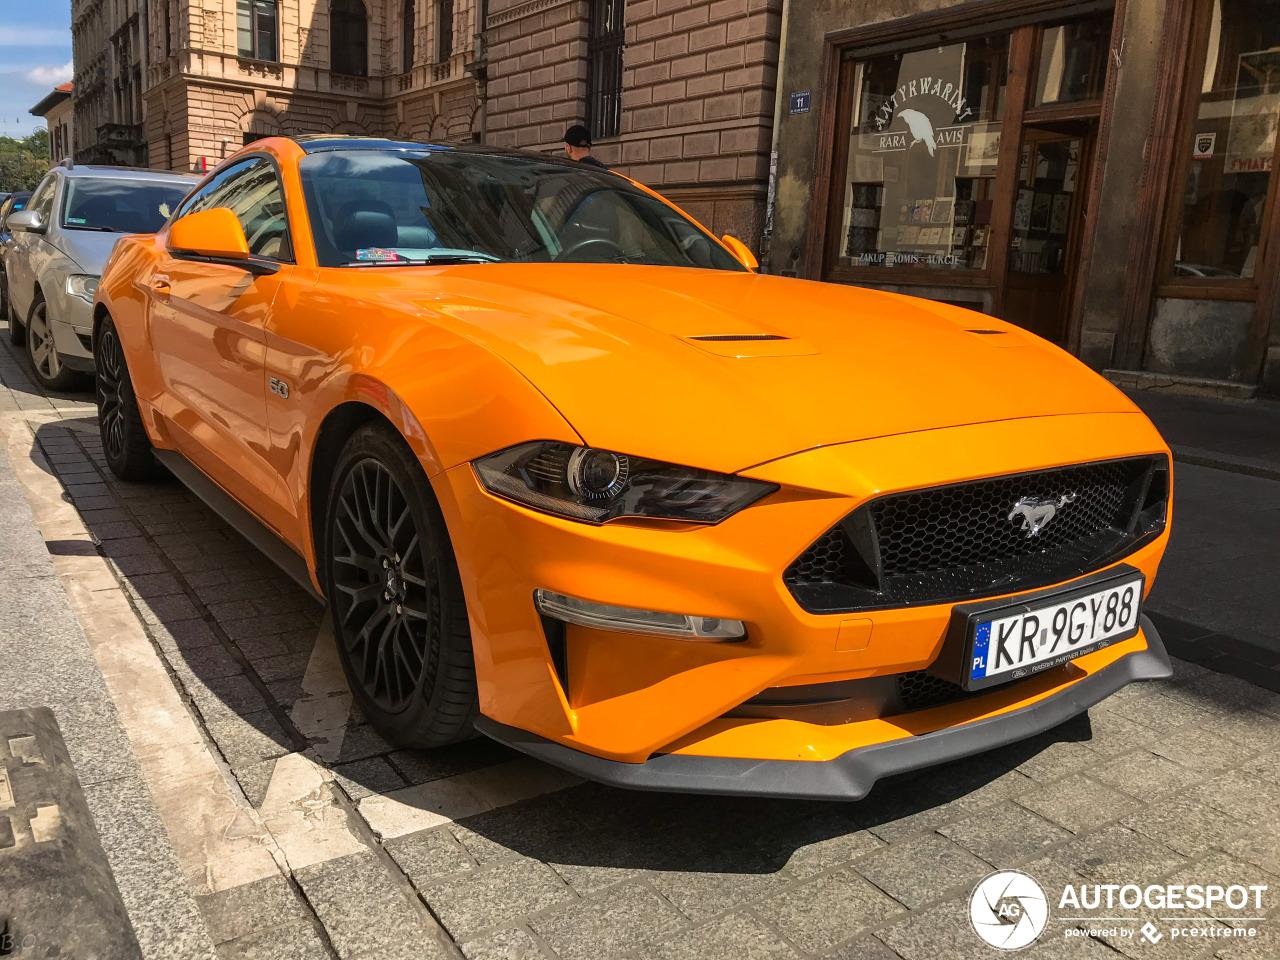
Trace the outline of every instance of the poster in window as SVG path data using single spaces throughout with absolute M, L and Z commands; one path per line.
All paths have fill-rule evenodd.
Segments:
M 853 156 L 852 180 L 863 181 L 882 182 L 884 178 L 884 169 L 883 158 L 873 155 L 859 154 Z
M 1052 194 L 1048 193 L 1036 192 L 1033 198 L 1030 229 L 1034 231 L 1044 231 L 1048 229 L 1050 222 L 1052 198 Z
M 1053 195 L 1052 209 L 1050 219 L 1049 232 L 1055 234 L 1063 234 L 1067 233 L 1071 200 L 1071 194 L 1059 193 Z
M 963 177 L 995 176 L 1000 150 L 1000 128 L 998 124 L 987 124 L 974 124 L 965 143 L 959 164 L 959 175 Z
M 919 222 L 929 222 L 931 215 L 933 202 L 932 198 L 917 200 L 912 220 Z
M 967 238 L 968 227 L 961 225 L 957 225 L 952 227 L 950 243 L 954 247 L 960 247 L 964 246 Z
M 1079 161 L 1081 141 L 1077 139 L 1069 142 L 1067 161 L 1063 176 L 1063 191 L 1067 193 L 1075 192 L 1076 179 Z
M 920 227 L 913 225 L 908 225 L 902 229 L 902 244 L 906 246 L 910 246 L 917 243 L 920 231 Z
M 1271 170 L 1276 141 L 1277 128 L 1280 123 L 1280 53 L 1278 47 L 1241 54 L 1225 154 L 1225 174 L 1262 173 Z
M 1019 182 L 1027 182 L 1030 166 L 1031 144 L 1022 144 L 1020 151 Z
M 960 225 L 966 225 L 972 222 L 974 205 L 973 200 L 957 200 L 954 205 L 953 212 L 953 223 Z
M 1014 230 L 1023 231 L 1030 229 L 1032 212 L 1032 206 L 1035 193 L 1031 189 L 1023 188 L 1018 191 L 1014 210 L 1012 226 Z
M 931 220 L 934 223 L 940 223 L 947 224 L 951 223 L 954 204 L 953 198 L 934 198 Z

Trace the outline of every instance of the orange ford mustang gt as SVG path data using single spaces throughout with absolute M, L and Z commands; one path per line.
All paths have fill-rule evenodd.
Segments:
M 1056 725 L 1134 680 L 1170 676 L 1168 656 L 1141 607 L 1168 539 L 1170 453 L 1152 424 L 1119 392 L 1067 354 L 1008 323 L 931 301 L 753 273 L 752 255 L 734 239 L 718 240 L 676 208 L 628 179 L 560 160 L 498 151 L 363 139 L 261 140 L 228 160 L 199 186 L 159 234 L 121 240 L 98 287 L 94 333 L 101 428 L 109 466 L 122 478 L 144 478 L 163 463 L 328 604 L 346 674 L 363 713 L 393 742 L 423 748 L 482 733 L 588 777 L 634 788 L 858 799 L 880 777 L 1001 746 Z

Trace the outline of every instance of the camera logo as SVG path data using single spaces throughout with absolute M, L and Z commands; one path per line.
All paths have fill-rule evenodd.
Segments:
M 987 944 L 1001 950 L 1014 951 L 1029 946 L 1039 938 L 1047 923 L 1049 911 L 1047 899 L 1043 890 L 1035 880 L 1025 873 L 1015 870 L 1004 870 L 991 873 L 975 887 L 970 899 L 970 920 L 975 933 Z

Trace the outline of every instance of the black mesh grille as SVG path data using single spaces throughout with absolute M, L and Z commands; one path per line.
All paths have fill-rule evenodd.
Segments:
M 897 675 L 897 686 L 903 712 L 909 712 L 956 702 L 979 694 L 967 692 L 957 684 L 931 675 L 923 671 L 915 671 Z
M 1040 587 L 1089 573 L 1125 556 L 1164 527 L 1167 463 L 1164 457 L 1140 457 L 1001 477 L 885 496 L 863 506 L 818 539 L 786 571 L 784 579 L 802 606 L 810 612 L 835 612 L 958 601 Z M 1035 536 L 1027 536 L 1033 518 L 1012 512 L 1024 499 L 1053 504 L 1053 515 Z

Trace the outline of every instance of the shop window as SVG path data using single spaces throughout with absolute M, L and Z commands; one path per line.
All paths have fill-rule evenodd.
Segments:
M 1040 106 L 1095 101 L 1101 98 L 1106 71 L 1113 12 L 1108 9 L 1091 16 L 1044 28 L 1038 58 L 1038 75 L 1035 89 L 1034 106 Z
M 362 0 L 331 0 L 330 15 L 331 70 L 335 73 L 353 76 L 368 76 L 368 20 L 367 11 Z
M 986 267 L 1008 66 L 1008 34 L 903 53 L 889 54 L 852 64 L 853 100 L 847 156 L 838 261 L 841 265 L 890 269 L 903 267 L 948 270 L 980 270 Z
M 1189 134 L 1183 145 L 1189 157 L 1180 195 L 1172 265 L 1172 276 L 1209 284 L 1256 277 L 1267 197 L 1271 184 L 1280 110 L 1280 4 L 1273 0 L 1215 0 L 1206 41 L 1204 66 Z
M 402 59 L 402 72 L 410 72 L 413 68 L 415 56 L 415 23 L 416 5 L 414 0 L 405 0 L 402 12 L 401 35 Z
M 588 45 L 588 124 L 593 140 L 617 136 L 620 128 L 623 63 L 624 17 L 624 0 L 592 0 L 590 34 Z
M 274 62 L 279 61 L 278 46 L 278 10 L 276 0 L 237 0 L 237 36 L 239 57 Z M 166 7 L 166 20 L 168 15 Z

